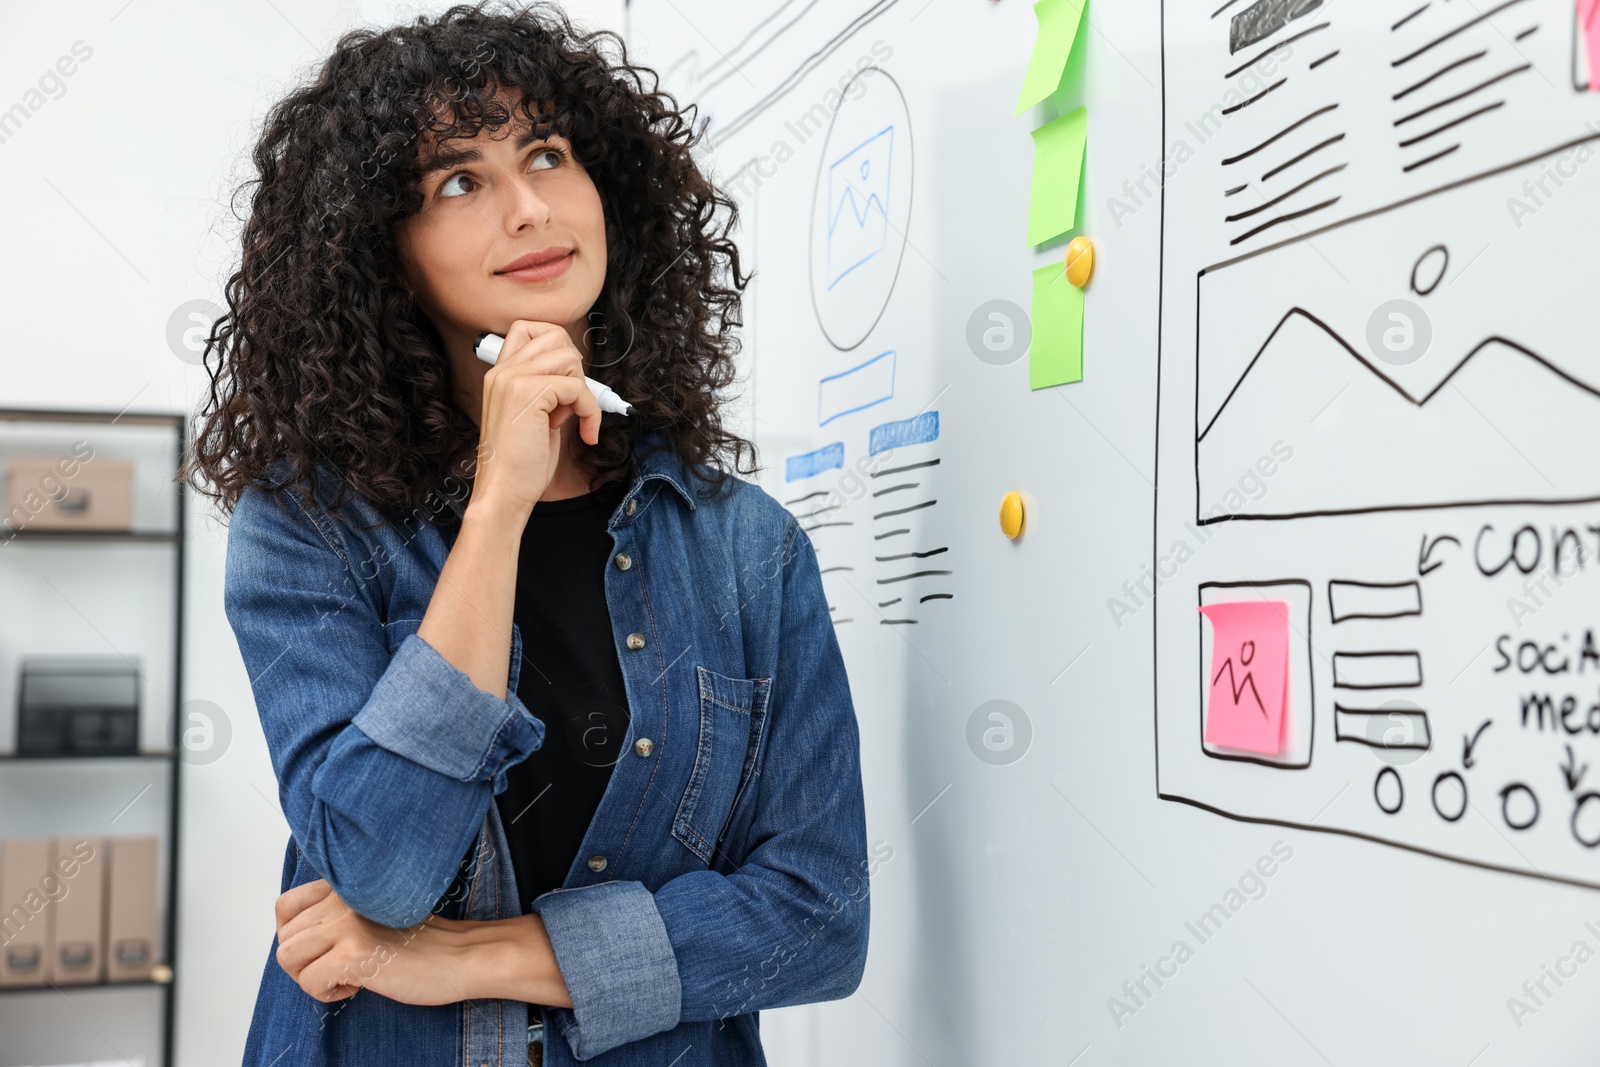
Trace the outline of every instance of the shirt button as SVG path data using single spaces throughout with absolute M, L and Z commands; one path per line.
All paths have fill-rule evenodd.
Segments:
M 615 563 L 619 570 L 627 571 L 632 565 L 632 561 L 631 556 L 627 553 L 618 553 L 615 557 Z
M 639 757 L 646 758 L 652 754 L 653 750 L 653 742 L 648 738 L 639 738 L 634 743 L 634 750 Z
M 636 500 L 630 498 L 627 503 L 625 508 L 626 514 L 630 515 L 634 514 L 636 507 Z
M 589 858 L 588 862 L 588 866 L 590 870 L 596 873 L 602 872 L 606 869 L 608 861 L 604 855 L 597 854 Z
M 638 650 L 645 647 L 645 639 L 643 634 L 639 632 L 633 632 L 628 635 L 626 639 L 627 647 L 631 650 Z

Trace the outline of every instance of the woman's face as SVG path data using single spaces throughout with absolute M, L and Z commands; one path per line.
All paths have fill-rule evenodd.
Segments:
M 470 349 L 477 334 L 487 331 L 504 334 L 518 318 L 564 326 L 582 353 L 589 312 L 601 292 L 607 264 L 605 219 L 597 189 L 565 138 L 535 139 L 519 110 L 514 122 L 497 130 L 481 129 L 476 138 L 424 146 L 421 211 L 396 226 L 396 239 L 404 269 L 417 298 L 454 354 Z M 550 262 L 514 273 L 506 270 L 528 256 Z M 500 100 L 511 110 L 515 101 L 503 94 Z

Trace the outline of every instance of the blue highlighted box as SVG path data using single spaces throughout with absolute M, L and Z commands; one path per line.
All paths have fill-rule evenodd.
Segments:
M 786 458 L 785 480 L 790 481 L 810 477 L 823 471 L 843 468 L 844 448 L 843 442 L 835 442 L 819 449 Z
M 902 446 L 929 443 L 937 439 L 939 432 L 939 411 L 924 412 L 910 419 L 882 424 L 872 429 L 869 434 L 869 454 L 873 455 Z

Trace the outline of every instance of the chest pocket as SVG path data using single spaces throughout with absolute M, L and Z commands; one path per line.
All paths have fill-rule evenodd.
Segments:
M 733 678 L 697 665 L 699 717 L 699 735 L 695 762 L 673 826 L 673 836 L 709 865 L 714 861 L 716 845 L 731 813 L 752 778 L 766 719 L 771 679 Z

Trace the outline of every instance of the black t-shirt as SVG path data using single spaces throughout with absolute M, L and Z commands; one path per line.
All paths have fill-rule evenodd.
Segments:
M 618 479 L 579 497 L 535 503 L 520 543 L 514 618 L 522 639 L 518 697 L 545 726 L 544 744 L 527 759 L 507 770 L 508 788 L 495 798 L 506 832 L 523 914 L 537 895 L 562 886 L 609 780 L 629 725 L 627 699 L 603 587 L 614 544 L 605 526 L 627 489 L 626 481 Z

